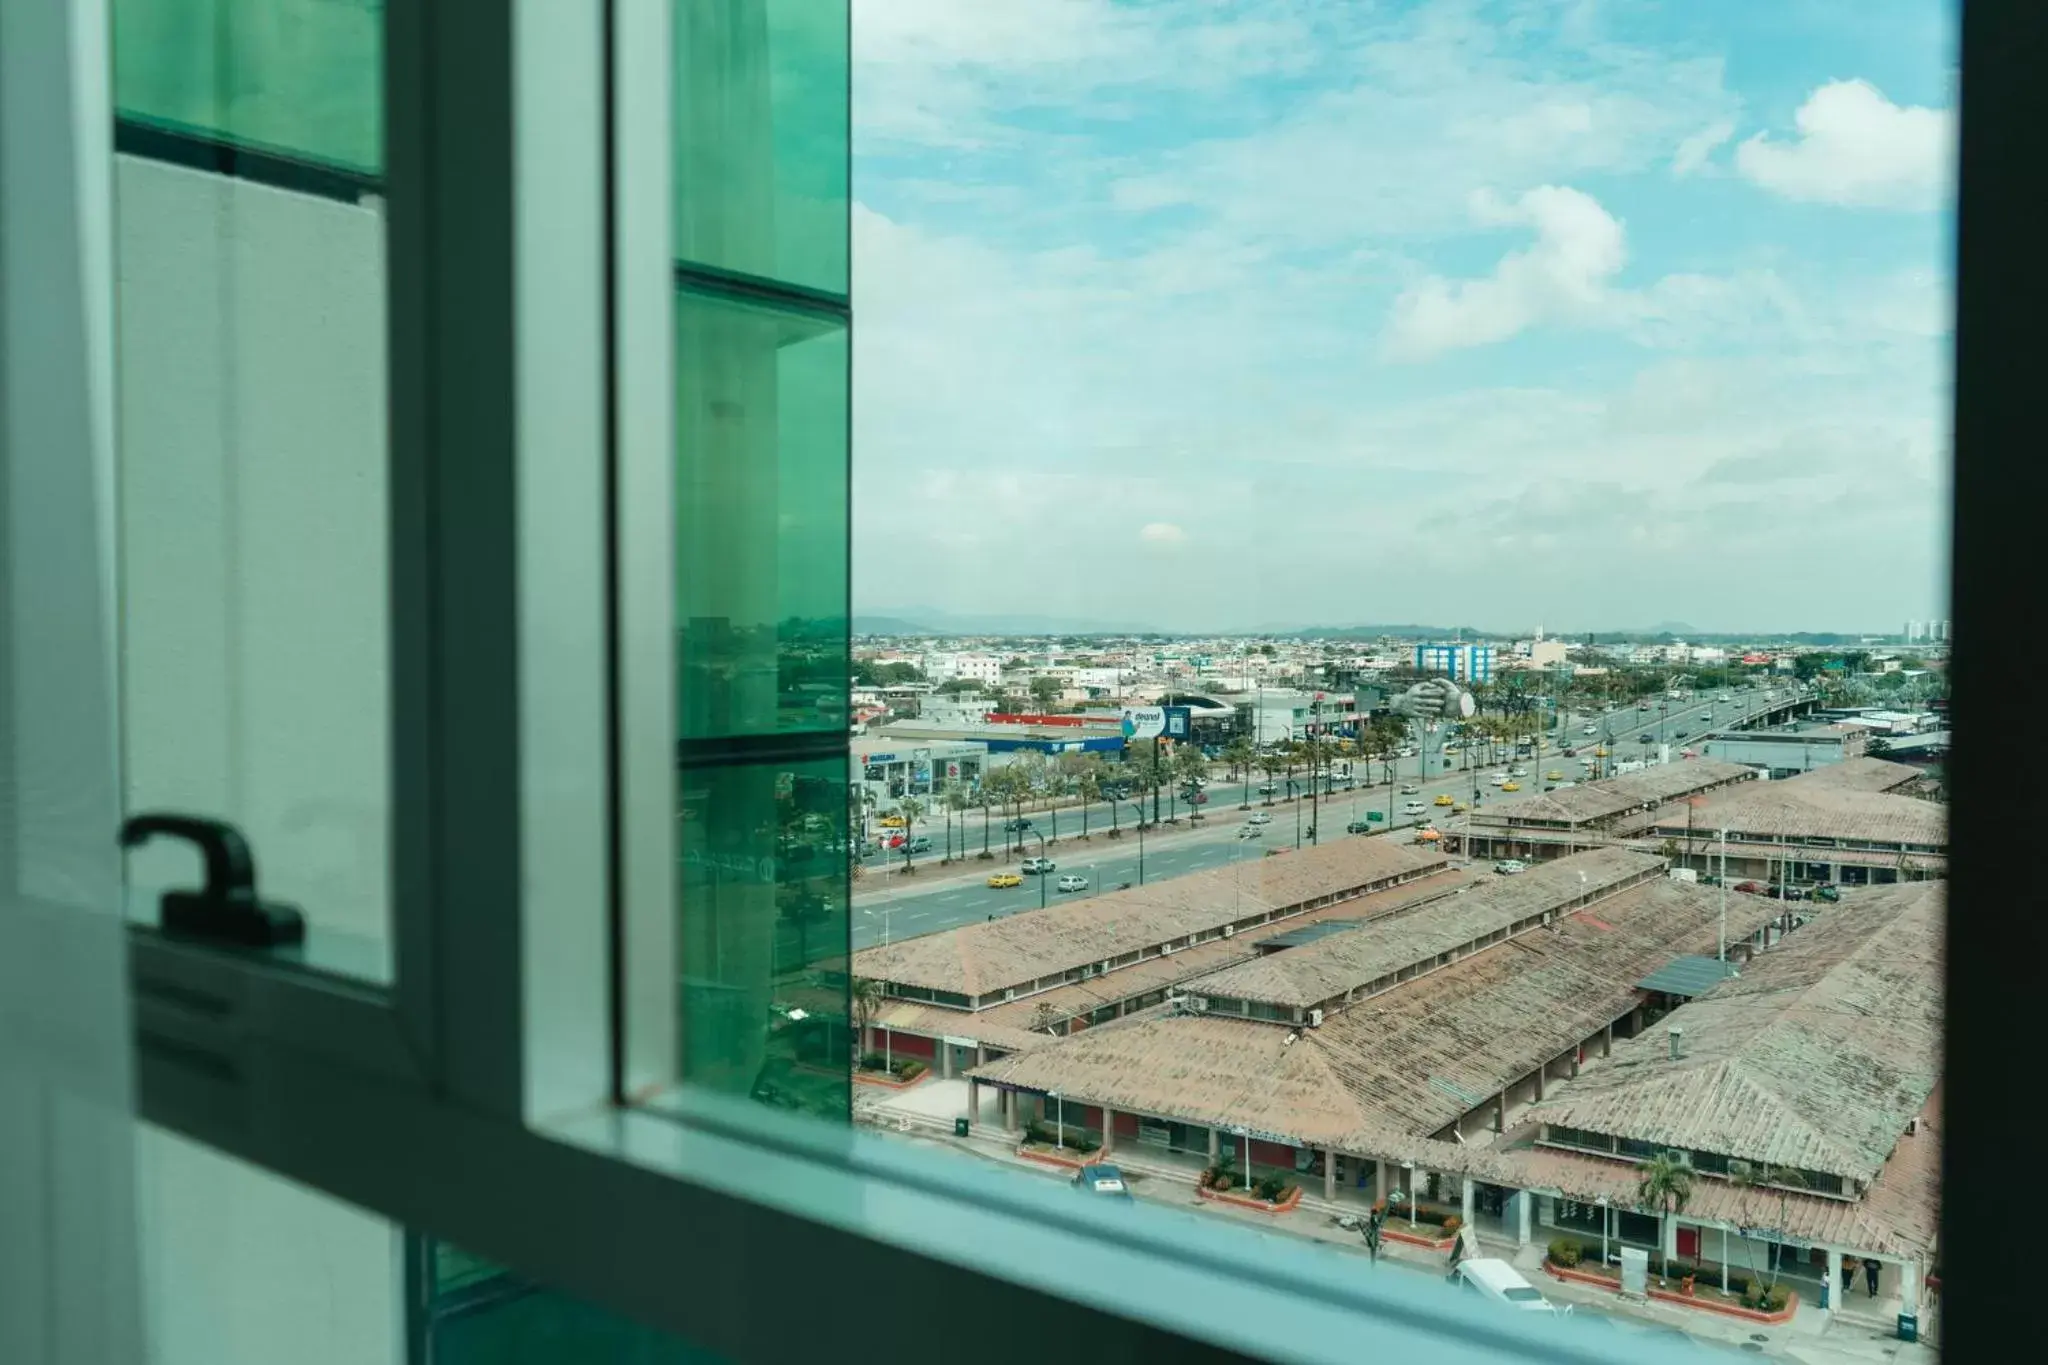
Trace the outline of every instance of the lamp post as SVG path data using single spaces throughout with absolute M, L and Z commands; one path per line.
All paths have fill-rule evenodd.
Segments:
M 1041 891 L 1041 908 L 1045 908 L 1047 903 L 1045 887 L 1048 875 L 1048 869 L 1045 861 L 1046 837 L 1033 830 L 1032 832 L 1038 840 L 1040 847 L 1040 867 L 1037 875 Z
M 1602 1224 L 1602 1249 L 1601 1264 L 1603 1272 L 1608 1262 L 1608 1240 L 1609 1236 L 1610 1212 L 1609 1200 L 1607 1196 L 1603 1195 L 1597 1198 L 1596 1203 L 1601 1210 Z
M 1415 1167 L 1413 1161 L 1403 1161 L 1403 1168 L 1406 1173 L 1408 1188 L 1407 1194 L 1411 1217 L 1411 1234 L 1416 1230 L 1416 1206 L 1418 1197 L 1415 1178 Z
M 1056 1149 L 1063 1150 L 1063 1101 L 1059 1092 L 1051 1092 L 1051 1097 L 1055 1100 L 1056 1108 Z
M 1137 828 L 1139 847 L 1138 870 L 1138 883 L 1141 887 L 1144 883 L 1144 844 L 1145 828 L 1143 802 L 1140 800 L 1133 803 L 1137 819 Z

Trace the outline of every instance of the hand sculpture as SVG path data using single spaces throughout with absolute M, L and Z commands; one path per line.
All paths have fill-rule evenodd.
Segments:
M 1474 714 L 1476 707 L 1472 695 L 1448 679 L 1427 679 L 1412 686 L 1391 701 L 1390 709 L 1394 714 L 1413 720 L 1434 721 L 1448 717 L 1469 718 Z

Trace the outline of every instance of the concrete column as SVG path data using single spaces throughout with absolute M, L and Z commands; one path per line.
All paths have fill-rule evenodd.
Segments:
M 1517 1237 L 1519 1246 L 1528 1246 L 1531 1240 L 1531 1208 L 1534 1198 L 1532 1192 L 1522 1191 L 1515 1197 L 1517 1208 Z
M 975 1053 L 975 1059 L 974 1064 L 977 1068 L 987 1063 L 987 1050 L 985 1045 L 976 1044 Z
M 1114 1151 L 1116 1112 L 1105 1105 L 1102 1109 L 1103 1133 L 1101 1149 L 1105 1157 Z
M 1013 1091 L 1003 1091 L 1002 1096 L 1002 1111 L 1003 1123 L 1006 1131 L 1014 1133 L 1020 1131 L 1021 1125 L 1019 1121 L 1019 1095 Z
M 1831 1248 L 1826 1251 L 1825 1268 L 1827 1290 L 1824 1301 L 1834 1308 L 1839 1308 L 1843 1294 L 1841 1280 L 1842 1256 L 1839 1250 Z
M 1212 1165 L 1220 1159 L 1220 1141 L 1218 1131 L 1211 1126 L 1208 1130 L 1208 1159 Z
M 1376 1200 L 1384 1204 L 1387 1200 L 1389 1195 L 1388 1162 L 1383 1160 L 1375 1160 L 1375 1180 Z
M 1545 1083 L 1547 1068 L 1547 1062 L 1537 1068 L 1534 1073 L 1534 1098 L 1536 1102 L 1542 1102 L 1545 1097 Z
M 1601 1055 L 1603 1059 L 1610 1058 L 1612 1046 L 1614 1034 L 1613 1024 L 1610 1020 L 1603 1030 L 1601 1048 Z
M 1575 1046 L 1569 1056 L 1569 1078 L 1575 1079 L 1580 1075 L 1579 1047 Z
M 978 1125 L 981 1117 L 979 1088 L 980 1084 L 978 1080 L 970 1078 L 968 1094 L 967 1113 L 970 1123 Z
M 1474 1219 L 1477 1182 L 1469 1176 L 1462 1178 L 1461 1218 L 1465 1224 L 1470 1225 Z
M 1334 1149 L 1324 1149 L 1324 1196 L 1326 1200 L 1334 1201 L 1336 1196 L 1336 1187 L 1337 1155 Z
M 1900 1267 L 1901 1311 L 1908 1314 L 1916 1314 L 1919 1310 L 1919 1291 L 1921 1275 L 1919 1261 L 1905 1261 Z
M 953 1074 L 952 1062 L 953 1056 L 953 1046 L 942 1039 L 937 1043 L 940 1065 L 940 1072 L 942 1079 L 950 1079 Z
M 1498 1095 L 1498 1105 L 1494 1118 L 1494 1132 L 1499 1133 L 1505 1133 L 1505 1113 L 1508 1106 L 1508 1093 L 1505 1089 Z

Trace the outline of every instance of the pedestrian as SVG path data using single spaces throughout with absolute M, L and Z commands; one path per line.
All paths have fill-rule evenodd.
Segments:
M 1857 1263 L 1855 1258 L 1849 1258 L 1845 1257 L 1841 1264 L 1841 1282 L 1840 1289 L 1844 1299 L 1852 1287 L 1854 1275 Z
M 1875 1258 L 1866 1258 L 1864 1262 L 1864 1269 L 1869 1297 L 1875 1298 L 1878 1292 L 1880 1269 L 1880 1264 Z

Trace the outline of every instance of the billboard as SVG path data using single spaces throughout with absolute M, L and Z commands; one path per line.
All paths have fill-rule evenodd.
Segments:
M 1158 738 L 1167 731 L 1167 710 L 1160 707 L 1125 707 L 1122 712 L 1121 726 L 1123 737 L 1127 740 L 1141 740 Z
M 1191 735 L 1191 708 L 1183 706 L 1163 707 L 1165 718 L 1165 734 L 1169 739 L 1184 740 Z

